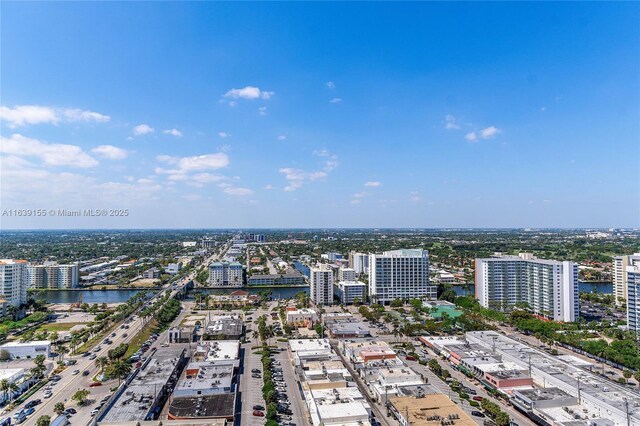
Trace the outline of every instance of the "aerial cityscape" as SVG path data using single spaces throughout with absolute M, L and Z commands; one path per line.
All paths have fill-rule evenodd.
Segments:
M 0 9 L 0 426 L 511 426 L 640 426 L 640 2 L 34 2 L 2 1 Z

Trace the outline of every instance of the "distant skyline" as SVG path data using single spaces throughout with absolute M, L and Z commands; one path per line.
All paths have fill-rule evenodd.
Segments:
M 562 2 L 550 3 L 469 2 L 461 3 L 328 3 L 98 2 L 76 3 L 3 2 L 1 19 L 0 110 L 0 213 L 17 209 L 128 209 L 127 217 L 0 217 L 1 229 L 208 228 L 640 228 L 640 6 L 639 2 L 599 3 Z

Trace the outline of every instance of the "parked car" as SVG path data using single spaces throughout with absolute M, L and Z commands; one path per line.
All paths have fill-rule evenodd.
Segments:
M 480 396 L 474 396 L 472 399 L 476 401 L 482 401 L 484 398 Z
M 94 382 L 90 384 L 89 387 L 97 387 L 102 385 L 102 383 L 100 382 Z
M 254 405 L 253 408 L 253 410 L 263 410 L 266 408 L 261 405 Z
M 77 413 L 76 409 L 72 408 L 68 408 L 63 412 L 66 414 L 75 414 Z
M 92 354 L 89 358 L 90 360 L 94 360 L 98 357 L 97 356 L 96 354 Z
M 24 408 L 29 408 L 34 407 L 41 403 L 41 401 L 40 399 L 36 399 L 31 401 L 30 401 L 25 404 Z
M 471 412 L 472 415 L 477 417 L 484 418 L 485 416 L 482 412 L 474 410 L 472 411 Z
M 411 361 L 416 361 L 416 358 L 412 356 L 408 355 L 406 356 L 406 360 Z
M 258 410 L 254 410 L 253 412 L 253 416 L 264 417 L 264 412 Z
M 261 373 L 261 370 L 256 368 L 255 368 L 250 371 L 253 373 Z

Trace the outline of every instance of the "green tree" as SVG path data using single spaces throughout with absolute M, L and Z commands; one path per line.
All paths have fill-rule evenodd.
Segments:
M 75 392 L 71 398 L 72 400 L 76 401 L 79 405 L 83 405 L 86 404 L 88 396 L 90 395 L 90 391 L 87 389 L 79 389 L 79 390 Z
M 107 368 L 107 373 L 109 377 L 119 378 L 118 379 L 119 386 L 122 379 L 126 378 L 131 372 L 132 368 L 131 364 L 122 360 L 114 360 Z
M 65 408 L 64 403 L 60 402 L 57 402 L 54 406 L 53 410 L 57 415 L 61 415 L 64 412 Z
M 628 370 L 624 370 L 623 373 L 623 377 L 625 378 L 625 382 L 629 383 L 628 382 L 628 381 L 632 376 L 633 375 L 631 371 Z
M 51 422 L 51 420 L 50 416 L 46 415 L 41 415 L 37 420 L 36 426 L 49 426 Z
M 495 420 L 497 426 L 508 426 L 510 423 L 510 419 L 507 413 L 503 411 L 501 411 L 496 415 Z

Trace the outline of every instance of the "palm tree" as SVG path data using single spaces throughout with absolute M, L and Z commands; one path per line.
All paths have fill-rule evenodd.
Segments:
M 118 377 L 118 385 L 120 385 L 122 379 L 126 378 L 132 371 L 132 367 L 130 363 L 120 360 L 116 360 L 110 364 L 107 368 L 108 375 L 111 377 Z
M 17 384 L 12 382 L 12 383 L 9 384 L 9 390 L 10 394 L 9 396 L 11 401 L 15 397 L 20 390 L 20 389 Z
M 55 404 L 53 409 L 56 414 L 59 415 L 61 415 L 63 411 L 64 413 L 65 408 L 64 403 L 60 402 L 59 402 Z
M 101 356 L 95 360 L 95 364 L 99 369 L 100 367 L 100 373 L 102 374 L 104 370 L 104 368 L 108 365 L 109 361 L 107 357 Z
M 4 400 L 7 400 L 7 397 L 10 386 L 10 382 L 6 379 L 2 379 L 1 381 L 0 379 L 0 392 L 1 390 L 4 394 Z

